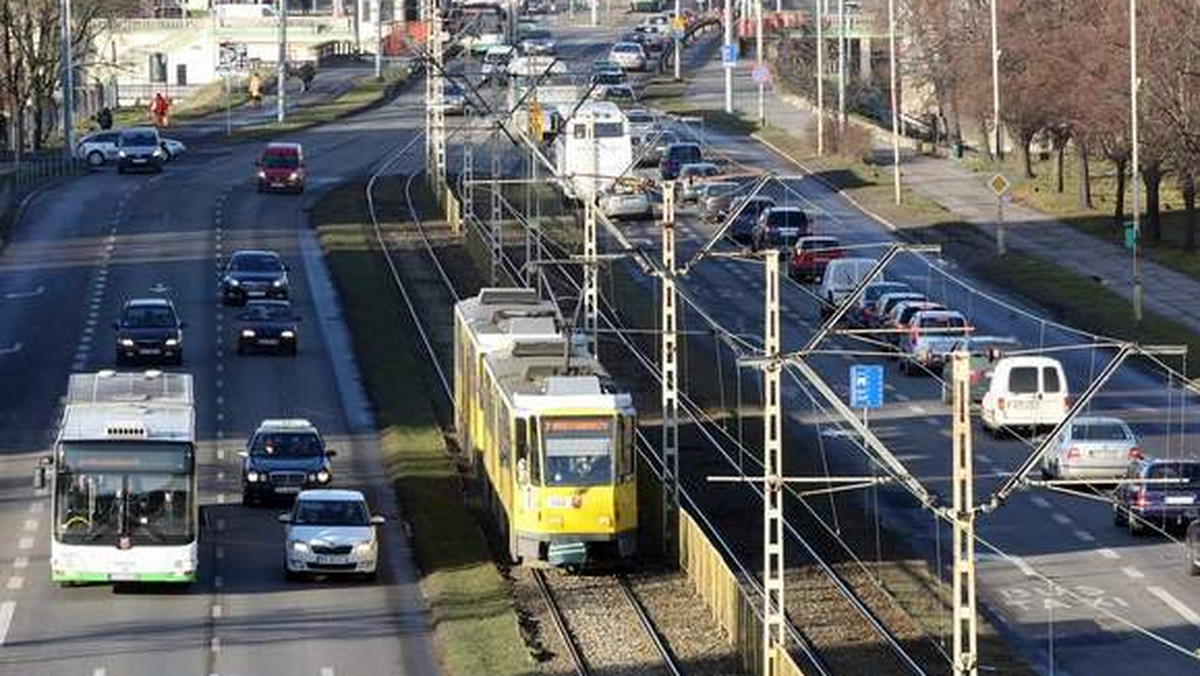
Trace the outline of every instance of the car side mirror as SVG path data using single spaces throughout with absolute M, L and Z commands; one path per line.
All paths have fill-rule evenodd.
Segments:
M 34 490 L 44 490 L 47 486 L 47 469 L 44 465 L 39 465 L 33 469 L 33 486 Z
M 329 449 L 325 451 L 325 456 L 330 458 L 335 457 L 336 457 L 337 453 L 337 451 L 335 450 Z
M 386 517 L 379 515 L 373 515 L 370 520 L 372 526 L 377 526 L 382 525 L 386 523 Z
M 292 522 L 292 517 L 291 513 L 282 513 L 277 516 L 277 522 L 284 524 L 288 524 Z
M 185 321 L 181 321 L 180 323 L 179 321 L 179 328 L 182 329 L 186 328 L 189 324 Z

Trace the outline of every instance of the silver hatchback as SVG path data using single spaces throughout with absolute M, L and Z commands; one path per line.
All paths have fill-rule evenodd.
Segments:
M 1142 451 L 1137 437 L 1127 424 L 1119 418 L 1103 416 L 1079 416 L 1070 422 L 1054 442 L 1043 458 L 1043 473 L 1047 478 L 1066 479 L 1116 479 L 1125 475 L 1131 461 L 1142 458 Z

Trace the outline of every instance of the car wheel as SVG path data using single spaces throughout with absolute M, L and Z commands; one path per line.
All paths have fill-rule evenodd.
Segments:
M 126 173 L 126 170 L 124 166 L 119 166 L 118 169 L 118 173 L 122 175 Z
M 284 567 L 284 575 L 286 580 L 294 582 L 302 579 L 301 573 L 291 570 L 285 562 Z
M 1192 577 L 1200 576 L 1200 566 L 1198 566 L 1194 560 L 1189 560 L 1189 573 Z M 1189 559 L 1193 556 L 1189 554 Z
M 249 493 L 244 491 L 241 498 L 241 502 L 244 507 L 253 507 L 255 503 L 253 496 Z
M 86 157 L 87 164 L 91 167 L 98 167 L 103 165 L 105 160 L 103 153 L 97 150 L 90 151 Z

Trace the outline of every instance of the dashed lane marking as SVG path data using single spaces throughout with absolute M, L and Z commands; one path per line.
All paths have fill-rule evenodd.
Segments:
M 320 676 L 335 676 L 334 668 L 328 667 L 323 667 L 320 671 Z
M 1056 512 L 1052 514 L 1052 519 L 1057 523 L 1064 526 L 1072 524 L 1073 522 L 1069 517 L 1064 514 Z
M 14 575 L 7 580 L 6 585 L 6 590 L 13 591 L 20 590 L 24 585 L 24 579 L 22 576 Z
M 36 531 L 38 527 L 38 521 L 35 519 L 28 519 L 24 521 L 23 527 L 25 531 Z
M 1119 553 L 1114 550 L 1110 548 L 1100 548 L 1096 550 L 1102 557 L 1112 560 L 1116 560 L 1120 558 Z
M 211 614 L 214 619 L 218 619 L 222 617 L 223 613 L 223 609 L 221 605 L 215 603 L 211 608 Z
M 214 555 L 216 559 L 223 559 L 225 554 L 224 547 L 218 545 L 215 549 Z
M 921 415 L 925 415 L 928 411 L 923 406 L 917 405 L 909 405 L 909 410 L 914 413 Z
M 214 576 L 214 588 L 221 589 L 224 585 L 223 576 Z
M 224 449 L 218 449 L 217 452 L 217 459 L 220 460 L 224 460 L 225 458 L 225 453 Z
M 1031 502 L 1036 506 L 1043 509 L 1051 508 L 1051 503 L 1043 497 L 1037 496 L 1031 497 Z
M 897 392 L 894 396 L 897 401 L 904 402 L 909 401 L 911 398 L 907 395 L 901 392 Z
M 18 549 L 23 550 L 31 550 L 34 545 L 34 538 L 30 537 L 22 537 L 18 542 Z
M 994 460 L 989 456 L 985 454 L 977 454 L 976 458 L 980 463 L 989 465 L 994 463 Z
M 0 602 L 0 648 L 5 644 L 8 632 L 11 626 L 12 620 L 15 613 L 16 606 L 16 602 L 10 601 Z
M 1091 534 L 1084 530 L 1076 530 L 1072 532 L 1076 538 L 1084 542 L 1094 542 L 1096 538 Z
M 101 667 L 97 667 L 92 671 L 92 676 L 107 676 L 106 668 Z
M 36 501 L 31 503 L 28 511 L 32 514 L 39 514 L 44 512 L 45 508 L 45 504 L 40 501 Z
M 1132 579 L 1142 579 L 1146 576 L 1141 571 L 1134 567 L 1124 567 L 1121 569 L 1123 574 Z
M 12 564 L 14 569 L 19 570 L 25 569 L 28 567 L 29 561 L 28 557 L 24 556 L 19 556 L 14 558 Z
M 1160 587 L 1153 586 L 1146 588 L 1148 592 L 1156 597 L 1191 624 L 1196 625 L 1200 625 L 1200 616 L 1168 591 Z
M 221 643 L 219 637 L 213 637 L 210 641 L 210 650 L 215 653 L 220 651 L 221 647 Z M 210 676 L 218 676 L 215 674 L 210 674 Z
M 948 438 L 952 438 L 952 434 L 951 430 L 943 428 L 944 429 L 939 430 L 939 432 L 943 437 Z

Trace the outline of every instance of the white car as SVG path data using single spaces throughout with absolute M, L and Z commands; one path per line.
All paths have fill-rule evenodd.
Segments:
M 187 152 L 187 146 L 182 142 L 174 139 L 162 138 L 161 145 L 167 157 L 166 158 L 168 161 L 178 159 Z
M 278 519 L 285 527 L 285 573 L 290 579 L 305 574 L 355 574 L 370 578 L 376 576 L 378 560 L 378 539 L 376 527 L 386 522 L 382 516 L 372 515 L 361 492 L 351 490 L 315 489 L 299 493 L 291 511 L 280 515 Z
M 717 165 L 711 162 L 697 162 L 682 165 L 675 180 L 679 191 L 679 196 L 682 201 L 689 202 L 697 200 L 699 196 L 699 188 L 708 180 L 720 175 L 721 171 Z
M 1006 428 L 1016 427 L 1034 429 L 1057 425 L 1063 420 L 1069 407 L 1068 386 L 1064 369 L 1058 360 L 1046 357 L 1021 355 L 1001 358 L 995 365 L 989 385 L 981 403 L 981 419 L 985 429 L 999 437 Z
M 653 206 L 648 194 L 644 191 L 619 184 L 610 191 L 603 193 L 599 199 L 599 205 L 602 212 L 612 218 L 630 219 L 653 218 Z
M 85 160 L 89 166 L 97 167 L 111 161 L 115 161 L 118 157 L 118 142 L 121 131 L 115 130 L 109 130 L 88 135 L 82 138 L 76 145 L 75 154 L 78 159 Z
M 1077 416 L 1063 429 L 1043 458 L 1043 475 L 1047 478 L 1061 479 L 1070 478 L 1103 479 L 1118 479 L 1126 474 L 1130 463 L 1143 457 L 1138 438 L 1125 422 L 1119 418 L 1104 416 Z
M 618 42 L 611 49 L 607 59 L 616 63 L 623 69 L 629 71 L 644 71 L 647 66 L 647 58 L 646 53 L 642 45 L 632 42 Z
M 484 56 L 481 71 L 485 80 L 495 76 L 503 77 L 507 75 L 507 67 L 517 51 L 515 47 L 508 45 L 498 45 L 489 48 Z

